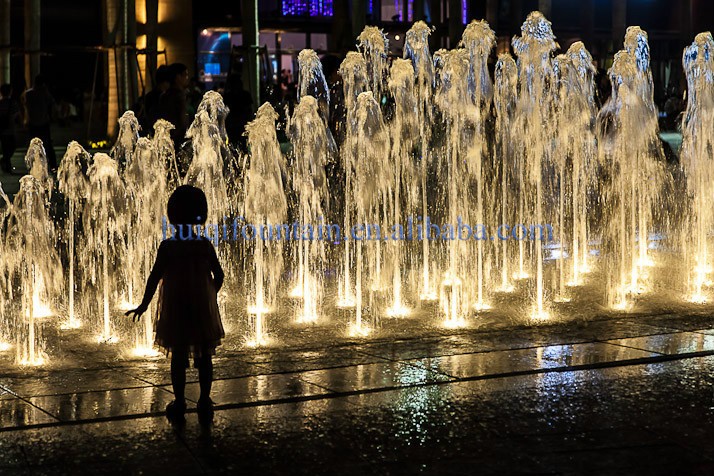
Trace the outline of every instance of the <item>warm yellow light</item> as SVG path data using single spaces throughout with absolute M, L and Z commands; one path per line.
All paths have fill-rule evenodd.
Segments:
M 167 46 L 166 42 L 164 38 L 158 35 L 157 40 L 157 51 L 166 50 L 166 54 L 157 54 L 157 66 L 165 65 L 170 63 L 167 56 L 168 54 Z
M 343 296 L 338 299 L 336 303 L 336 306 L 341 309 L 347 309 L 354 308 L 356 305 L 356 300 L 354 296 Z
M 136 21 L 140 24 L 147 24 L 146 4 L 145 0 L 135 0 Z
M 158 3 L 158 11 L 157 15 L 158 23 L 162 23 L 168 21 L 171 16 L 171 0 L 160 0 Z
M 435 291 L 429 291 L 425 292 L 422 292 L 419 296 L 420 300 L 423 301 L 435 301 L 439 298 L 438 297 Z
M 108 336 L 101 335 L 97 335 L 95 340 L 99 343 L 110 344 L 114 344 L 118 342 L 119 340 L 117 337 L 112 335 Z
M 531 314 L 531 319 L 535 321 L 544 321 L 549 320 L 551 316 L 550 315 L 548 311 L 544 310 L 533 309 L 532 313 Z
M 266 314 L 271 312 L 271 308 L 263 305 L 254 305 L 256 304 L 248 306 L 247 310 L 249 314 Z
M 363 325 L 359 325 L 352 323 L 349 328 L 348 333 L 349 337 L 367 337 L 371 333 L 371 329 L 368 327 Z
M 139 357 L 155 357 L 160 355 L 160 353 L 152 347 L 137 345 L 132 351 L 132 355 Z
M 387 309 L 386 313 L 388 317 L 407 317 L 411 313 L 410 309 L 400 304 L 395 304 Z
M 40 356 L 36 356 L 33 360 L 28 358 L 24 358 L 20 360 L 20 365 L 25 366 L 39 366 L 44 365 L 46 361 L 44 357 Z
M 453 329 L 458 328 L 462 328 L 467 327 L 467 323 L 465 319 L 461 318 L 452 319 L 450 318 L 444 321 L 443 325 L 447 328 Z

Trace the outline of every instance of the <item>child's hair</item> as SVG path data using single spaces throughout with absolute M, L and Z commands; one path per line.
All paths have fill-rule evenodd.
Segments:
M 189 185 L 181 185 L 171 195 L 168 201 L 167 208 L 168 218 L 171 224 L 176 225 L 188 224 L 189 225 L 206 224 L 208 209 L 206 196 L 202 190 L 196 187 Z

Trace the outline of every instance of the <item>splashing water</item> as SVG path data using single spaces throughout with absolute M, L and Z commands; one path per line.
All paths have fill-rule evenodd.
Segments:
M 134 150 L 139 137 L 140 126 L 138 120 L 132 111 L 127 111 L 118 119 L 119 129 L 116 143 L 110 152 L 110 156 L 117 161 L 120 167 L 124 169 L 130 166 L 132 162 Z
M 410 186 L 416 178 L 412 158 L 412 151 L 415 145 L 414 140 L 419 131 L 416 112 L 419 106 L 415 92 L 414 70 L 411 61 L 404 59 L 396 59 L 392 64 L 388 84 L 388 88 L 395 101 L 395 116 L 391 126 L 391 160 L 389 164 L 385 164 L 384 169 L 388 171 L 391 191 L 389 199 L 392 216 L 388 220 L 395 224 L 400 223 L 402 215 L 402 200 L 405 200 L 407 210 L 415 209 L 418 202 L 417 189 Z M 404 301 L 402 289 L 402 269 L 405 263 L 404 239 L 397 239 L 388 244 L 388 264 L 392 271 L 391 305 L 387 310 L 387 315 L 394 317 L 401 317 L 409 314 L 409 309 Z
M 124 212 L 126 208 L 126 193 L 124 185 L 119 174 L 117 161 L 103 153 L 96 153 L 88 170 L 89 187 L 85 209 L 83 213 L 84 237 L 83 268 L 90 271 L 88 278 L 94 289 L 95 298 L 90 301 L 87 315 L 100 315 L 102 320 L 94 325 L 99 329 L 98 341 L 107 343 L 116 342 L 118 339 L 113 330 L 110 311 L 110 301 L 117 302 L 121 293 L 122 277 L 117 273 L 110 273 L 110 268 L 120 270 L 125 251 L 124 242 L 127 227 Z
M 318 224 L 318 230 L 313 229 L 314 224 L 324 218 L 323 205 L 327 200 L 328 194 L 325 170 L 328 154 L 328 134 L 318 109 L 318 102 L 313 96 L 303 96 L 296 107 L 288 127 L 291 139 L 294 145 L 293 188 L 297 193 L 299 222 L 303 227 L 302 232 L 309 235 L 296 242 L 297 272 L 297 281 L 290 296 L 300 298 L 301 302 L 299 306 L 297 318 L 298 322 L 314 322 L 321 313 L 322 292 L 324 288 L 322 270 L 326 263 L 326 253 L 322 227 Z
M 128 286 L 127 293 L 128 308 L 134 308 L 140 297 L 137 293 L 141 291 L 142 284 L 146 282 L 151 271 L 152 257 L 156 255 L 162 237 L 157 231 L 157 224 L 165 220 L 164 211 L 168 196 L 166 183 L 168 172 L 165 167 L 165 162 L 159 159 L 154 143 L 146 138 L 140 138 L 133 153 L 134 159 L 129 167 L 125 170 L 124 177 L 128 199 L 136 212 L 133 216 L 127 219 L 127 224 L 131 231 L 127 236 L 127 261 L 133 265 L 127 268 L 128 272 L 127 281 Z M 135 352 L 141 355 L 150 354 L 153 346 L 153 329 L 150 308 L 142 317 L 143 328 L 135 336 Z
M 275 122 L 278 116 L 270 104 L 265 103 L 257 111 L 255 120 L 246 126 L 250 156 L 250 163 L 245 176 L 245 206 L 244 215 L 252 230 L 252 236 L 255 274 L 246 273 L 246 278 L 253 278 L 248 296 L 250 304 L 248 310 L 254 319 L 254 332 L 251 342 L 255 345 L 264 345 L 266 341 L 264 317 L 273 308 L 280 276 L 283 268 L 282 239 L 272 239 L 272 233 L 282 232 L 275 226 L 284 223 L 287 217 L 287 201 L 283 186 L 283 175 L 285 171 L 285 164 L 275 132 Z
M 553 154 L 554 119 L 551 115 L 552 103 L 554 99 L 552 53 L 557 47 L 550 23 L 540 12 L 531 12 L 521 28 L 522 36 L 513 38 L 512 45 L 516 55 L 519 72 L 519 92 L 516 110 L 516 134 L 522 142 L 518 144 L 519 164 L 519 184 L 522 190 L 517 223 L 526 223 L 525 216 L 533 216 L 537 224 L 544 223 L 544 214 L 543 169 L 548 166 Z M 536 236 L 534 243 L 534 249 L 536 269 L 536 286 L 532 317 L 539 320 L 548 318 L 549 314 L 546 308 L 544 282 L 542 236 Z M 519 271 L 525 272 L 523 263 L 526 256 L 522 246 L 519 250 Z
M 380 103 L 386 75 L 388 67 L 388 57 L 387 57 L 389 41 L 383 31 L 377 27 L 367 25 L 358 37 L 358 48 L 364 57 L 367 68 L 367 74 L 369 85 L 375 99 Z
M 688 267 L 690 271 L 688 297 L 691 301 L 703 303 L 708 299 L 704 289 L 709 280 L 712 264 L 707 237 L 714 223 L 714 203 L 710 193 L 711 185 L 714 181 L 714 162 L 710 156 L 714 146 L 714 56 L 714 40 L 710 32 L 698 34 L 693 43 L 683 51 L 683 65 L 687 77 L 688 89 L 687 105 L 682 124 L 683 138 L 681 157 L 687 177 L 687 187 L 693 198 L 690 229 L 694 231 L 690 236 L 685 237 L 694 252 L 688 255 Z
M 68 287 L 69 292 L 68 299 L 68 315 L 64 327 L 69 328 L 77 328 L 81 326 L 81 322 L 75 313 L 75 269 L 77 264 L 75 255 L 76 243 L 75 239 L 77 222 L 81 222 L 81 213 L 84 201 L 87 193 L 88 183 L 83 171 L 87 166 L 89 159 L 89 154 L 75 141 L 71 141 L 58 169 L 58 181 L 59 191 L 65 198 L 68 209 L 64 229 L 69 260 Z
M 8 263 L 4 260 L 0 260 L 0 351 L 7 351 L 11 346 L 10 342 L 14 336 L 14 323 L 10 321 L 11 317 L 5 312 L 6 300 L 6 296 L 10 295 L 11 288 L 10 283 L 7 278 L 8 269 L 7 268 Z M 0 224 L 4 224 L 0 228 L 0 252 L 4 257 L 7 252 L 5 248 L 5 224 L 12 210 L 12 205 L 8 197 L 5 193 L 0 182 Z
M 343 91 L 348 124 L 345 130 L 346 136 L 345 143 L 354 143 L 354 139 L 351 135 L 355 129 L 353 122 L 357 116 L 356 111 L 357 99 L 359 95 L 369 89 L 369 82 L 366 62 L 363 56 L 356 52 L 349 52 L 340 67 L 340 73 L 343 79 Z M 338 299 L 337 305 L 341 308 L 353 308 L 357 304 L 352 284 L 352 275 L 354 255 L 349 240 L 344 240 L 344 246 L 343 261 L 341 269 L 342 273 L 339 280 Z M 344 219 L 343 223 L 345 231 L 355 221 L 355 208 L 353 199 L 354 163 L 353 150 L 348 147 L 343 147 L 341 151 L 342 166 L 345 174 L 345 188 Z
M 169 190 L 173 190 L 181 184 L 181 178 L 173 142 L 171 138 L 171 130 L 175 129 L 174 125 L 163 119 L 159 119 L 154 124 L 154 134 L 153 139 L 154 147 L 157 152 L 158 158 L 168 170 L 167 186 Z
M 46 153 L 41 139 L 37 138 L 32 138 L 25 156 L 25 163 L 30 175 L 36 178 L 40 183 L 44 191 L 47 195 L 46 199 L 49 200 L 53 189 L 53 180 L 49 173 Z
M 244 281 L 228 279 L 220 303 L 229 295 L 248 308 L 249 346 L 267 346 L 269 333 L 296 311 L 298 321 L 313 321 L 331 313 L 327 298 L 336 287 L 338 313 L 328 323 L 349 324 L 349 335 L 362 339 L 381 327 L 383 317 L 436 315 L 448 328 L 467 326 L 470 319 L 500 318 L 528 321 L 565 317 L 569 301 L 592 309 L 596 293 L 603 290 L 610 308 L 627 310 L 650 302 L 646 291 L 671 285 L 690 302 L 703 303 L 711 300 L 711 253 L 708 235 L 714 222 L 710 193 L 714 172 L 709 155 L 714 145 L 714 41 L 709 33 L 700 34 L 682 55 L 689 89 L 681 157 L 688 195 L 669 200 L 661 189 L 679 184 L 662 162 L 647 34 L 635 26 L 627 29 L 623 50 L 617 53 L 609 73 L 613 94 L 600 112 L 596 111 L 593 59 L 580 41 L 559 56 L 550 21 L 533 11 L 512 43 L 515 56 L 499 55 L 492 82 L 487 65 L 496 39 L 487 22 L 469 22 L 457 49 L 429 52 L 430 27 L 419 21 L 407 31 L 403 59 L 388 60 L 388 38 L 379 28 L 367 26 L 358 39 L 358 51 L 349 52 L 340 67 L 345 102 L 330 97 L 318 55 L 310 49 L 299 53 L 299 102 L 285 124 L 276 124 L 278 114 L 266 103 L 247 127 L 248 153 L 241 156 L 229 145 L 224 127 L 228 110 L 217 92 L 205 94 L 186 136 L 191 140 L 191 164 L 178 163 L 168 121 L 156 121 L 152 140 L 138 138 L 139 126 L 132 112 L 124 113 L 112 157 L 97 153 L 93 159 L 76 143 L 71 143 L 57 173 L 61 200 L 50 201 L 53 186 L 41 140 L 33 138 L 25 158 L 29 170 L 13 203 L 0 191 L 0 351 L 12 344 L 18 363 L 45 363 L 49 320 L 39 318 L 42 305 L 68 315 L 56 320 L 61 328 L 81 326 L 99 334 L 99 340 L 133 346 L 136 355 L 151 355 L 151 312 L 133 329 L 112 321 L 114 303 L 134 306 L 157 249 L 167 195 L 183 182 L 199 186 L 208 194 L 211 224 L 242 212 L 244 247 L 222 243 L 217 252 L 228 276 L 242 265 Z M 345 191 L 342 238 L 353 230 L 363 238 L 326 244 L 321 216 L 332 213 L 330 191 Z M 468 224 L 496 231 L 496 224 L 523 224 L 524 239 L 497 240 L 474 227 L 471 240 L 457 238 Z M 326 120 L 331 104 L 345 111 L 344 139 L 337 150 Z M 399 227 L 415 217 L 422 243 L 399 239 Z M 290 248 L 277 235 L 294 234 L 281 224 L 295 221 L 301 226 Z M 666 253 L 650 250 L 650 236 L 662 231 Z M 292 152 L 283 155 L 276 131 L 285 126 Z M 682 257 L 683 264 L 661 273 L 653 263 Z M 328 167 L 332 158 L 340 159 L 344 174 Z M 428 239 L 436 222 L 441 227 L 438 241 Z M 57 249 L 70 268 L 67 276 L 62 272 Z M 556 233 L 536 228 L 552 223 Z M 284 255 L 295 258 L 285 266 Z
M 501 196 L 501 223 L 513 222 L 514 216 L 512 194 L 510 193 L 511 185 L 518 178 L 518 172 L 515 167 L 514 152 L 511 139 L 513 119 L 517 100 L 518 72 L 517 65 L 509 53 L 500 54 L 495 67 L 495 81 L 494 104 L 496 115 L 495 131 L 496 135 L 496 153 L 499 165 Z M 501 247 L 501 279 L 500 292 L 512 292 L 514 289 L 509 272 L 510 251 L 507 240 L 502 240 Z
M 363 225 L 364 240 L 358 240 L 356 246 L 355 269 L 355 301 L 356 315 L 353 327 L 358 334 L 363 327 L 363 289 L 365 281 L 369 283 L 370 302 L 373 302 L 373 293 L 382 289 L 381 241 L 382 225 L 375 228 L 373 224 L 385 225 L 389 218 L 388 206 L 389 202 L 390 177 L 389 150 L 390 141 L 380 108 L 371 91 L 360 93 L 357 99 L 352 118 L 348 119 L 351 129 L 347 136 L 346 147 L 353 152 L 350 156 L 349 168 L 354 180 L 351 190 L 354 207 L 355 223 Z M 363 277 L 365 247 L 366 251 L 367 273 Z M 377 240 L 369 235 L 377 233 Z
M 612 173 L 609 183 L 605 184 L 604 196 L 609 205 L 604 216 L 604 237 L 606 250 L 616 256 L 618 260 L 608 260 L 608 305 L 616 309 L 628 309 L 632 304 L 632 299 L 645 290 L 641 267 L 647 264 L 647 231 L 652 218 L 652 208 L 659 193 L 664 179 L 664 171 L 659 159 L 662 155 L 657 136 L 657 126 L 656 111 L 649 91 L 647 71 L 643 72 L 640 68 L 650 64 L 642 55 L 650 49 L 642 47 L 636 50 L 623 50 L 617 53 L 612 66 L 608 73 L 612 84 L 612 95 L 599 114 L 598 121 L 600 152 L 600 160 Z
M 411 60 L 416 78 L 415 90 L 416 100 L 416 121 L 421 139 L 419 145 L 419 175 L 421 191 L 421 212 L 422 218 L 428 216 L 429 202 L 428 198 L 427 181 L 434 155 L 430 149 L 433 121 L 433 109 L 432 100 L 435 74 L 433 61 L 428 42 L 428 38 L 433 30 L 422 21 L 418 21 L 406 32 L 404 57 Z M 432 301 L 436 299 L 437 295 L 430 271 L 434 266 L 430 263 L 430 240 L 422 240 L 422 262 L 420 299 L 427 301 Z
M 6 264 L 9 278 L 11 299 L 14 294 L 20 297 L 20 312 L 15 313 L 16 362 L 25 365 L 42 365 L 46 359 L 43 345 L 41 329 L 36 320 L 38 316 L 36 306 L 39 297 L 44 300 L 48 300 L 53 296 L 59 296 L 63 289 L 63 274 L 55 243 L 56 238 L 53 224 L 50 218 L 42 184 L 33 175 L 26 175 L 20 179 L 20 189 L 15 198 L 7 227 Z

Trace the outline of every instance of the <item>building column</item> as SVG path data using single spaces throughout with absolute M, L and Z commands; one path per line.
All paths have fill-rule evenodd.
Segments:
M 151 82 L 155 76 L 158 63 L 157 55 L 158 45 L 158 35 L 157 31 L 158 23 L 158 0 L 145 0 L 145 4 L 146 22 L 145 26 L 146 42 L 146 52 L 145 59 L 146 63 L 145 74 L 146 89 L 153 89 L 154 84 Z
M 250 92 L 253 102 L 254 109 L 260 106 L 260 83 L 259 52 L 259 38 L 258 5 L 257 0 L 248 0 L 242 2 L 242 39 L 243 45 L 248 51 L 247 71 L 243 71 L 243 75 L 242 79 L 246 90 Z
M 613 0 L 612 13 L 612 28 L 613 52 L 618 50 L 623 46 L 625 31 L 626 33 L 626 18 L 627 0 Z
M 136 13 L 134 0 L 120 0 L 120 34 L 118 38 L 120 47 L 120 51 L 121 103 L 121 112 L 128 110 L 132 107 L 134 102 L 137 97 L 138 86 L 136 48 Z
M 24 46 L 26 51 L 25 56 L 25 78 L 28 88 L 33 84 L 35 76 L 40 73 L 40 0 L 25 0 L 24 7 Z
M 10 0 L 0 0 L 0 83 L 10 83 L 11 79 L 10 47 L 11 39 L 10 35 L 11 21 L 11 17 Z
M 115 137 L 118 127 L 117 120 L 119 116 L 119 87 L 117 65 L 117 61 L 114 46 L 116 43 L 117 25 L 118 5 L 118 0 L 103 0 L 103 34 L 104 46 L 108 49 L 105 57 L 106 63 L 105 68 L 104 85 L 107 91 L 107 114 L 106 133 L 111 138 Z

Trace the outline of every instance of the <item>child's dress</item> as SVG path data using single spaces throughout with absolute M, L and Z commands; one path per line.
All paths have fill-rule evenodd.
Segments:
M 205 354 L 212 355 L 225 335 L 220 316 L 217 301 L 217 292 L 223 281 L 224 275 L 211 242 L 204 238 L 190 240 L 164 240 L 159 247 L 156 260 L 147 284 L 147 295 L 150 291 L 149 301 L 160 279 L 161 281 L 158 301 L 155 343 L 167 352 L 182 353 L 198 358 Z

